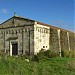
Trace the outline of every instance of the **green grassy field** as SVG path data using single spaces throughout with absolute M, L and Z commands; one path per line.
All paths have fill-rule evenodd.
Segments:
M 43 59 L 38 62 L 32 61 L 29 63 L 26 61 L 24 57 L 10 57 L 4 58 L 5 57 L 1 58 L 0 59 L 0 75 L 75 75 L 75 59 L 73 58 L 58 58 L 60 57 L 56 58 Z

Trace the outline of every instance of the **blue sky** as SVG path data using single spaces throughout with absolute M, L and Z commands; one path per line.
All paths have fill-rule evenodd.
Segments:
M 39 21 L 45 23 L 55 26 L 65 29 L 72 31 L 74 31 L 75 24 L 74 23 L 74 16 L 75 18 L 74 13 L 74 7 L 75 7 L 74 5 L 75 1 L 73 0 L 0 0 L 0 23 L 10 18 L 14 15 L 14 13 L 15 11 L 17 15 L 20 16 L 28 18 Z

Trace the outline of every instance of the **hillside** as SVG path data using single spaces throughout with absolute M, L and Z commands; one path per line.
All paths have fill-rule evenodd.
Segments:
M 2 57 L 4 58 L 0 58 L 0 75 L 75 75 L 75 59 L 73 58 L 55 58 L 43 59 L 38 62 L 32 61 L 29 63 L 26 61 L 24 57 L 6 57 L 8 58 Z

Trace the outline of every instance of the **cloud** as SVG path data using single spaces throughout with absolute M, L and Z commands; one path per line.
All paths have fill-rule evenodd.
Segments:
M 4 9 L 0 10 L 1 13 L 6 14 L 8 13 L 7 9 L 2 8 Z

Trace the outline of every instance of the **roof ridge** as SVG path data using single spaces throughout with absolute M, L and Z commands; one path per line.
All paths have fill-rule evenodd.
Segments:
M 60 29 L 65 31 L 75 33 L 71 31 L 70 31 L 66 29 L 65 29 L 55 26 L 48 24 L 47 24 L 40 22 L 36 21 L 38 25 L 39 24 L 44 25 L 44 26 L 48 26 L 53 28 Z
M 37 24 L 42 24 L 40 25 L 48 26 L 54 28 L 59 29 L 70 32 L 74 33 L 74 32 L 61 28 L 59 28 L 59 27 L 48 24 L 42 22 L 38 22 L 38 21 L 27 18 L 26 18 L 19 16 L 15 15 L 12 17 L 0 24 L 1 27 L 2 25 L 2 24 L 13 18 L 20 18 L 25 20 L 34 21 L 32 22 L 37 22 Z

